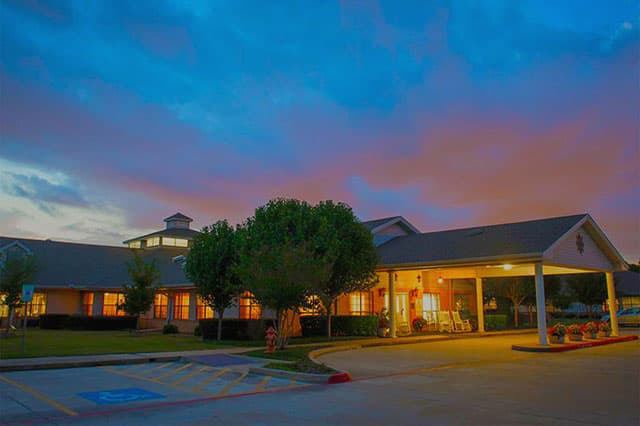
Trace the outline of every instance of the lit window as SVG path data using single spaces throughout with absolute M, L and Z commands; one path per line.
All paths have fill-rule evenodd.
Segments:
M 167 319 L 167 315 L 168 295 L 161 293 L 155 293 L 154 300 L 154 310 L 153 315 L 155 319 Z
M 370 314 L 370 292 L 358 292 L 350 294 L 350 315 L 366 315 Z
M 436 321 L 437 316 L 437 312 L 440 311 L 440 293 L 423 293 L 422 301 L 423 307 L 423 318 L 432 321 Z
M 160 245 L 160 237 L 154 237 L 147 239 L 147 247 L 151 247 Z
M 210 306 L 206 305 L 205 304 L 203 299 L 199 296 L 197 296 L 197 319 L 209 319 L 214 318 L 214 311 Z
M 250 292 L 246 291 L 241 293 L 239 299 L 239 319 L 260 319 L 261 315 L 261 308 L 260 304 L 256 302 L 254 295 Z
M 135 241 L 129 242 L 128 247 L 131 248 L 141 248 L 141 242 L 142 241 L 139 240 Z
M 178 247 L 188 247 L 188 240 L 184 239 L 175 239 L 175 245 Z
M 32 317 L 38 317 L 38 316 L 46 313 L 46 294 L 42 293 L 34 293 L 33 296 L 32 301 L 27 304 L 27 316 Z
M 92 316 L 93 314 L 94 298 L 94 294 L 93 293 L 85 292 L 82 297 L 82 314 L 86 316 Z
M 324 310 L 323 305 L 320 299 L 317 295 L 307 297 L 307 301 L 310 306 L 305 308 L 300 308 L 300 316 L 318 316 L 324 314 Z
M 184 239 L 175 238 L 169 237 L 162 237 L 162 245 L 164 246 L 181 247 L 188 247 L 188 240 Z
M 119 308 L 125 301 L 124 294 L 120 293 L 104 293 L 102 316 L 124 316 L 125 312 Z
M 6 298 L 6 294 L 1 294 L 0 297 L 0 317 L 8 317 L 9 311 L 9 307 L 5 303 Z
M 186 292 L 175 293 L 174 300 L 174 319 L 181 320 L 189 320 L 190 293 Z

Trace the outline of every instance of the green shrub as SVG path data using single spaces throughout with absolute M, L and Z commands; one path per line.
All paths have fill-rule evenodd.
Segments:
M 39 328 L 44 329 L 62 329 L 69 326 L 69 314 L 44 314 L 40 316 Z
M 227 319 L 222 319 L 222 339 L 227 340 L 262 340 L 265 338 L 266 330 L 273 322 L 272 320 L 261 319 L 253 320 Z M 200 331 L 204 340 L 213 340 L 217 338 L 217 323 L 218 319 L 201 319 L 199 322 Z
M 202 334 L 201 329 L 199 325 L 197 325 L 194 329 L 194 336 L 198 337 L 203 335 Z
M 163 334 L 178 334 L 179 332 L 178 328 L 176 325 L 172 324 L 165 324 L 162 331 Z
M 368 315 L 364 316 L 332 316 L 332 336 L 376 336 L 378 325 L 378 317 L 374 315 Z M 303 337 L 324 336 L 327 334 L 327 318 L 323 316 L 306 316 L 300 318 L 302 333 Z
M 489 331 L 490 330 L 505 330 L 507 327 L 507 321 L 508 317 L 507 314 L 492 314 L 485 316 L 485 329 Z
M 136 316 L 123 316 L 119 317 L 113 316 L 96 316 L 70 315 L 68 321 L 69 327 L 73 330 L 98 330 L 102 331 L 109 330 L 115 330 L 136 329 Z

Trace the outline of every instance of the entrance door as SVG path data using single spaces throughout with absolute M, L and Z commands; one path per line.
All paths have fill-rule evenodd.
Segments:
M 396 318 L 401 322 L 409 322 L 409 300 L 408 293 L 396 293 Z

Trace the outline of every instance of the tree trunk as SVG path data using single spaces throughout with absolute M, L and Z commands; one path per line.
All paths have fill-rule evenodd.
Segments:
M 332 328 L 332 309 L 333 301 L 332 301 L 328 304 L 327 315 L 327 340 L 331 340 Z
M 7 320 L 7 334 L 8 334 L 10 329 L 13 324 L 15 313 L 15 307 L 10 307 L 10 311 L 9 316 Z
M 222 311 L 219 311 L 219 318 L 217 322 L 217 341 L 221 341 L 222 333 L 222 321 L 224 313 L 224 310 L 220 310 Z
M 517 329 L 519 325 L 519 304 L 515 302 L 514 303 L 514 324 Z

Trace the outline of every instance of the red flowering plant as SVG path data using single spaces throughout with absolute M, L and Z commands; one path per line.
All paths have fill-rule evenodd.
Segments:
M 573 324 L 567 327 L 567 333 L 571 335 L 582 335 L 583 333 L 582 328 L 580 325 L 576 324 Z
M 581 327 L 583 333 L 595 333 L 597 332 L 599 327 L 598 326 L 595 322 L 587 322 Z
M 546 330 L 548 335 L 561 337 L 565 336 L 565 335 L 567 331 L 566 327 L 562 324 L 556 324 Z
M 603 332 L 610 332 L 611 330 L 609 323 L 606 321 L 604 322 L 600 322 L 598 325 L 598 331 Z

